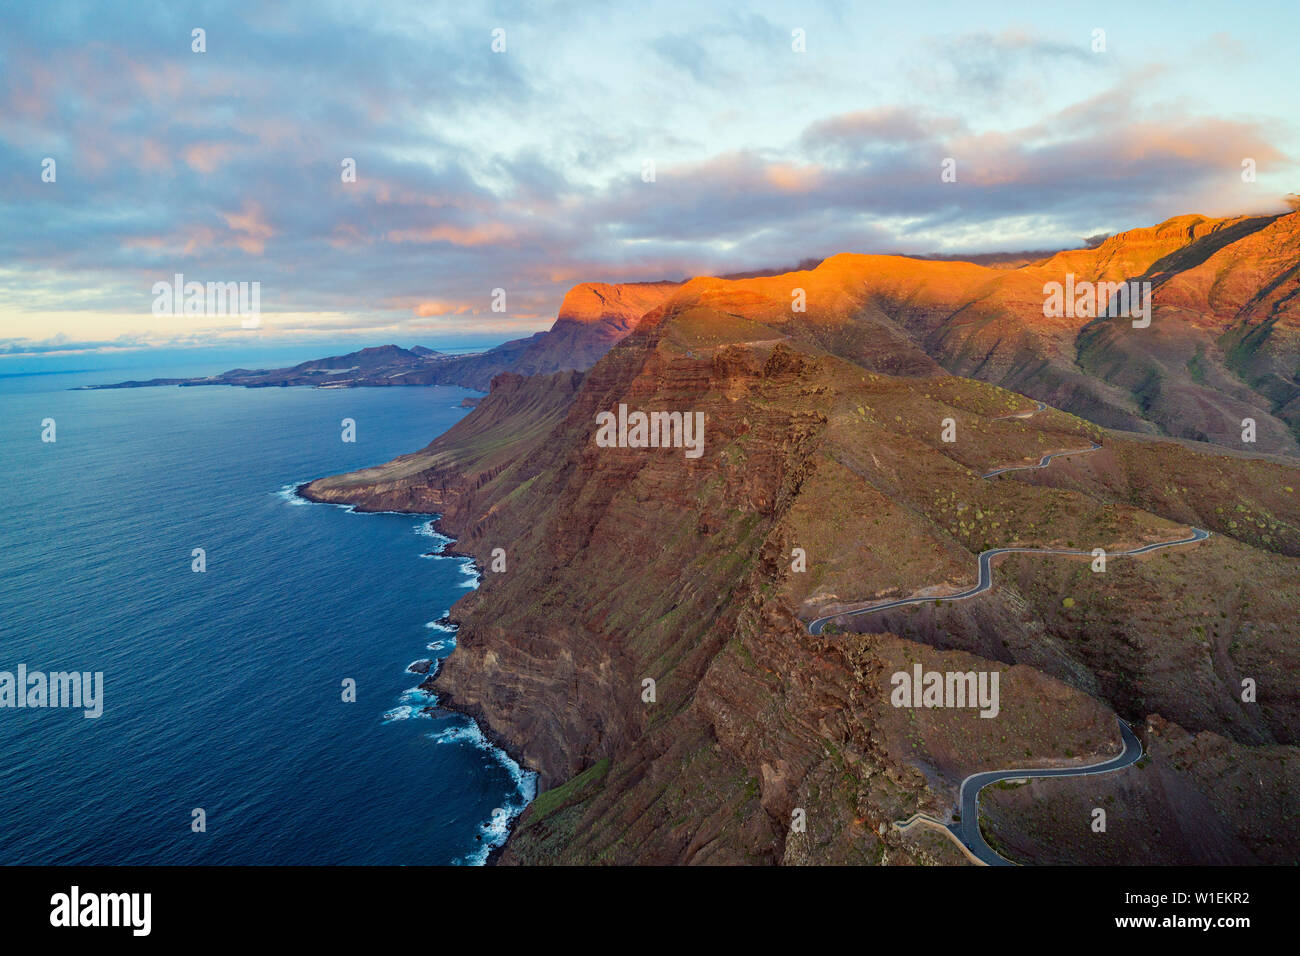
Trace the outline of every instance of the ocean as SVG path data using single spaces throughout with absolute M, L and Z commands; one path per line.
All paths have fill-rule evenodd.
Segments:
M 217 373 L 235 364 L 12 374 L 0 363 L 0 449 L 4 487 L 0 518 L 0 672 L 102 672 L 102 717 L 87 719 L 79 709 L 0 707 L 0 864 L 482 864 L 535 792 L 535 778 L 486 741 L 471 719 L 438 709 L 408 665 L 454 653 L 455 631 L 438 621 L 477 579 L 471 562 L 437 554 L 448 542 L 430 529 L 430 516 L 361 513 L 297 499 L 292 488 L 305 480 L 383 462 L 421 447 L 463 417 L 465 389 L 433 387 L 346 389 L 196 387 L 77 391 L 78 384 Z M 344 418 L 355 420 L 356 442 L 342 441 Z M 54 442 L 41 441 L 46 419 L 54 419 Z M 195 571 L 195 549 L 202 549 L 205 570 Z

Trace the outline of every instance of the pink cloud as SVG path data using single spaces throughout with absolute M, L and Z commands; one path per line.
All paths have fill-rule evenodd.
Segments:
M 223 213 L 222 218 L 233 232 L 243 234 L 235 237 L 234 244 L 247 253 L 258 256 L 263 252 L 266 240 L 274 235 L 274 230 L 265 220 L 261 207 L 255 202 L 250 201 L 245 203 L 241 211 L 237 213 Z
M 766 181 L 781 193 L 804 193 L 814 190 L 822 181 L 822 172 L 819 166 L 812 165 L 774 164 L 768 167 L 765 174 Z
M 481 225 L 466 227 L 451 225 L 444 225 L 420 229 L 392 230 L 385 235 L 390 242 L 431 242 L 444 241 L 460 246 L 476 246 L 507 242 L 515 238 L 516 232 L 509 227 L 499 223 L 488 223 Z
M 231 144 L 207 142 L 194 144 L 185 148 L 183 153 L 186 163 L 195 171 L 205 174 L 210 174 L 215 171 L 224 159 L 235 150 Z

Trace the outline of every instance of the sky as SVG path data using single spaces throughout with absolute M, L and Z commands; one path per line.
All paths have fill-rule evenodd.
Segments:
M 639 281 L 784 267 L 842 252 L 965 254 L 1077 247 L 1088 237 L 1153 224 L 1174 215 L 1282 211 L 1284 194 L 1300 191 L 1296 40 L 1300 6 L 1293 3 L 719 3 L 702 0 L 651 3 L 231 2 L 0 0 L 0 363 L 3 357 L 292 343 L 487 345 L 549 327 L 566 290 L 580 281 Z M 254 329 L 229 314 L 155 315 L 154 285 L 179 273 L 186 282 L 259 282 L 261 315 Z M 1254 160 L 1255 181 L 1242 182 L 1245 159 Z M 355 161 L 355 181 L 344 182 L 344 160 Z M 956 181 L 940 175 L 951 158 Z

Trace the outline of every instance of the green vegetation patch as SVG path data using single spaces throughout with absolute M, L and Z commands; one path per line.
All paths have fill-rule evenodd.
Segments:
M 610 758 L 603 758 L 591 767 L 559 786 L 543 792 L 535 798 L 519 828 L 523 830 L 540 822 L 560 810 L 589 798 L 602 785 L 611 765 Z

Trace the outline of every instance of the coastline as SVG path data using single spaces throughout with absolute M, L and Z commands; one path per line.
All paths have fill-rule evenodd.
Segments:
M 510 752 L 507 741 L 486 727 L 477 715 L 458 705 L 449 692 L 439 691 L 436 698 L 436 708 L 457 714 L 470 721 L 489 749 L 497 751 L 515 765 L 521 773 L 534 777 L 531 797 L 520 788 L 523 802 L 518 811 L 510 815 L 504 825 L 505 836 L 498 845 L 490 847 L 481 865 L 492 866 L 498 862 L 509 843 L 517 823 L 537 796 L 536 779 L 538 771 L 527 766 Z M 476 556 L 455 550 L 456 537 L 441 527 L 442 514 L 406 509 L 387 509 L 340 501 L 329 501 L 315 497 L 305 491 L 312 481 L 286 485 L 287 496 L 308 504 L 321 504 L 344 508 L 358 514 L 399 514 L 428 519 L 428 530 L 445 540 L 440 548 L 425 553 L 422 557 L 441 557 L 467 561 L 480 582 L 485 571 Z M 434 622 L 457 634 L 463 622 L 452 614 L 457 599 L 444 615 Z M 430 681 L 435 683 L 443 667 L 439 658 Z M 490 817 L 480 828 L 491 822 Z M 477 583 L 469 591 L 477 590 Z

